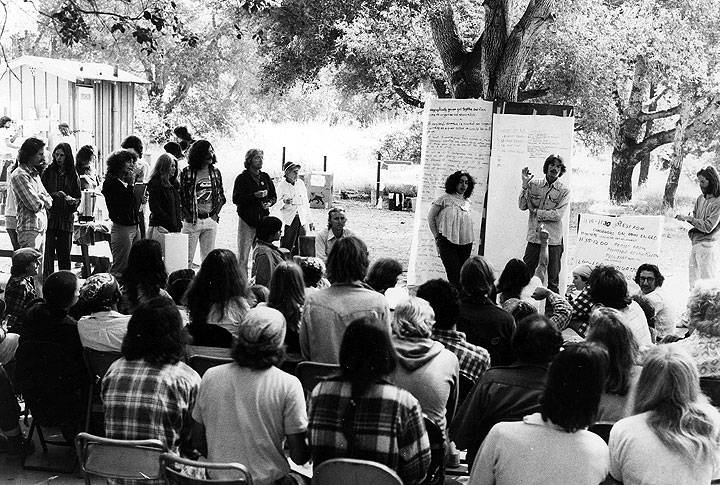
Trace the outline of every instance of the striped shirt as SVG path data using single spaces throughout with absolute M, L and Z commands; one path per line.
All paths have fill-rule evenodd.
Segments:
M 43 185 L 38 171 L 34 168 L 21 164 L 12 174 L 10 178 L 10 184 L 15 196 L 17 215 L 17 232 L 31 231 L 45 232 L 47 226 L 47 217 L 45 209 L 46 203 L 48 206 L 52 203 L 52 199 Z
M 309 434 L 314 466 L 333 458 L 352 458 L 373 461 L 386 465 L 396 471 L 405 485 L 418 484 L 424 479 L 429 467 L 431 455 L 429 440 L 425 429 L 422 412 L 418 401 L 407 391 L 387 383 L 374 384 L 361 398 L 351 399 L 351 383 L 338 380 L 328 380 L 318 384 L 311 395 L 309 417 Z

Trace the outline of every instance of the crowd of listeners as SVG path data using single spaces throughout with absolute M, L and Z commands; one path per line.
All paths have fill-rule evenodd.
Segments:
M 345 229 L 345 212 L 331 208 L 324 236 L 317 238 L 322 257 L 290 257 L 276 246 L 290 226 L 302 232 L 294 219 L 246 213 L 240 224 L 253 228 L 252 252 L 251 273 L 234 251 L 213 248 L 203 239 L 216 223 L 218 196 L 211 193 L 185 214 L 183 201 L 166 199 L 179 211 L 168 216 L 174 227 L 196 231 L 203 259 L 198 271 L 187 269 L 167 274 L 161 244 L 154 236 L 131 242 L 121 272 L 100 272 L 80 281 L 68 268 L 49 273 L 38 285 L 40 251 L 21 248 L 13 254 L 11 276 L 4 293 L 4 315 L 0 339 L 0 450 L 23 455 L 34 450 L 20 428 L 19 395 L 37 423 L 58 427 L 68 442 L 84 429 L 116 439 L 159 439 L 174 453 L 215 462 L 240 462 L 248 468 L 256 485 L 304 483 L 289 463 L 317 465 L 332 458 L 350 457 L 382 463 L 397 472 L 404 484 L 444 483 L 444 458 L 455 449 L 466 450 L 470 485 L 540 483 L 706 484 L 720 475 L 720 416 L 703 389 L 714 399 L 711 379 L 720 377 L 720 281 L 700 281 L 694 286 L 682 319 L 662 291 L 663 276 L 655 264 L 640 265 L 634 278 L 640 290 L 633 294 L 623 273 L 610 266 L 573 268 L 573 284 L 563 296 L 545 286 L 543 253 L 534 275 L 522 260 L 512 259 L 498 274 L 483 256 L 470 256 L 460 268 L 456 284 L 437 278 L 394 296 L 404 268 L 392 257 L 373 260 L 363 240 Z M 100 391 L 104 412 L 101 422 L 85 419 L 85 399 L 89 390 L 87 352 L 103 352 L 116 358 L 101 380 Z M 209 192 L 217 184 L 211 144 L 186 139 L 191 177 L 206 177 Z M 188 352 L 199 346 L 220 349 L 233 361 L 207 369 L 202 376 L 189 365 Z M 335 372 L 306 393 L 295 372 L 301 360 L 334 365 Z M 178 165 L 162 156 L 150 177 L 153 192 L 171 188 Z M 263 182 L 250 173 L 238 183 L 254 187 Z M 118 164 L 117 178 L 129 178 L 128 165 Z M 257 167 L 261 153 L 253 153 L 245 163 Z M 596 430 L 599 422 L 611 427 L 608 435 Z M 158 217 L 150 217 L 151 228 L 159 227 Z M 56 244 L 66 226 L 57 226 Z M 117 179 L 119 193 L 127 188 Z

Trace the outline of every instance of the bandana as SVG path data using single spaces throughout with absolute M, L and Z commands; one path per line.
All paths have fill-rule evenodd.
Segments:
M 119 286 L 115 277 L 108 273 L 99 273 L 89 277 L 82 286 L 79 292 L 79 300 L 87 303 L 94 307 L 100 307 L 109 308 L 115 303 L 116 297 L 119 292 Z

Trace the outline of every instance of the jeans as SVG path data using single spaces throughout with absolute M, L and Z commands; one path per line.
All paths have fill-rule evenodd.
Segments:
M 460 290 L 460 270 L 462 266 L 469 257 L 472 251 L 472 243 L 464 245 L 459 245 L 452 243 L 442 235 L 439 235 L 436 242 L 439 255 L 445 269 L 447 276 L 449 282 Z
M 305 229 L 300 221 L 299 215 L 296 214 L 291 224 L 292 225 L 284 225 L 284 233 L 281 239 L 280 246 L 289 250 L 293 256 L 299 254 L 299 238 L 306 235 Z
M 139 229 L 137 225 L 127 226 L 112 223 L 110 246 L 113 261 L 109 272 L 116 276 L 120 276 L 126 268 L 131 247 L 134 242 L 140 239 Z
M 10 239 L 11 244 L 14 251 L 20 248 L 19 241 L 18 242 L 17 223 L 16 216 L 7 216 L 6 214 L 5 219 L 6 227 L 6 231 Z
M 559 293 L 559 275 L 561 267 L 561 261 L 564 248 L 562 241 L 560 245 L 548 245 L 549 257 L 547 270 L 548 276 L 547 288 L 556 293 Z M 531 274 L 534 274 L 539 262 L 541 244 L 528 242 L 526 248 L 523 260 L 530 270 Z
M 720 258 L 718 254 L 718 247 L 716 241 L 704 241 L 692 244 L 689 261 L 689 279 L 690 289 L 693 289 L 697 280 L 704 279 L 714 279 L 718 278 Z
M 55 257 L 57 254 L 58 266 L 59 270 L 71 270 L 71 261 L 70 256 L 72 244 L 72 232 L 53 229 L 48 229 L 46 233 L 45 253 L 44 262 L 44 276 L 45 278 L 54 272 L 54 263 Z
M 237 255 L 241 272 L 247 279 L 248 271 L 248 266 L 249 256 L 253 246 L 257 228 L 249 226 L 242 218 L 239 218 L 237 238 L 238 251 Z
M 43 240 L 44 232 L 37 231 L 33 230 L 18 230 L 17 235 L 20 248 L 26 248 L 30 247 L 39 250 L 42 254 L 43 244 Z
M 199 241 L 200 247 L 201 263 L 215 247 L 215 243 L 218 225 L 218 223 L 212 218 L 209 217 L 204 219 L 198 219 L 195 224 L 185 221 L 183 223 L 181 233 L 188 234 L 188 268 L 192 268 L 192 264 Z

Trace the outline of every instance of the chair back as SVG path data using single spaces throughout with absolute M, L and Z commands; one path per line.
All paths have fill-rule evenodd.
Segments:
M 102 380 L 102 379 L 112 363 L 122 357 L 122 352 L 106 351 L 101 351 L 89 348 L 83 348 L 83 352 L 86 364 L 91 378 L 91 382 L 94 384 Z
M 714 377 L 700 377 L 700 385 L 701 389 L 705 395 L 709 398 L 714 407 L 720 407 L 720 378 Z
M 457 406 L 458 408 L 463 403 L 465 399 L 470 393 L 475 385 L 475 381 L 474 381 L 462 373 L 459 373 L 459 390 Z
M 202 377 L 207 370 L 215 366 L 233 362 L 233 359 L 229 357 L 218 357 L 202 355 L 194 355 L 188 359 L 188 365 L 192 368 Z
M 165 453 L 160 456 L 160 468 L 162 477 L 168 485 L 195 485 L 204 484 L 227 485 L 252 485 L 253 483 L 251 475 L 245 466 L 238 463 L 219 463 L 199 462 L 183 458 L 170 453 Z M 191 477 L 182 473 L 179 468 L 186 466 L 207 471 L 212 470 L 231 472 L 232 475 L 239 476 L 235 479 L 204 479 Z
M 339 373 L 340 369 L 339 365 L 321 363 L 308 361 L 304 361 L 299 363 L 296 369 L 296 374 L 302 385 L 306 395 L 309 395 L 317 384 L 329 377 Z
M 112 479 L 157 480 L 161 479 L 159 460 L 160 455 L 168 450 L 161 441 L 156 439 L 144 440 L 121 440 L 105 438 L 92 435 L 88 433 L 79 433 L 75 440 L 77 455 L 84 473 L 86 484 L 90 484 L 90 476 L 95 476 Z
M 395 471 L 382 464 L 370 461 L 344 458 L 326 460 L 314 469 L 312 481 L 313 485 L 365 485 L 369 484 L 376 485 L 402 485 L 402 481 Z
M 613 422 L 601 421 L 595 423 L 588 427 L 588 431 L 595 433 L 599 436 L 607 443 L 609 442 L 609 438 L 610 432 L 614 424 Z
M 430 444 L 431 454 L 431 459 L 430 464 L 426 478 L 422 483 L 425 485 L 435 485 L 442 484 L 444 480 L 445 443 L 445 439 L 442 431 L 439 425 L 427 416 L 424 415 L 424 422 Z

